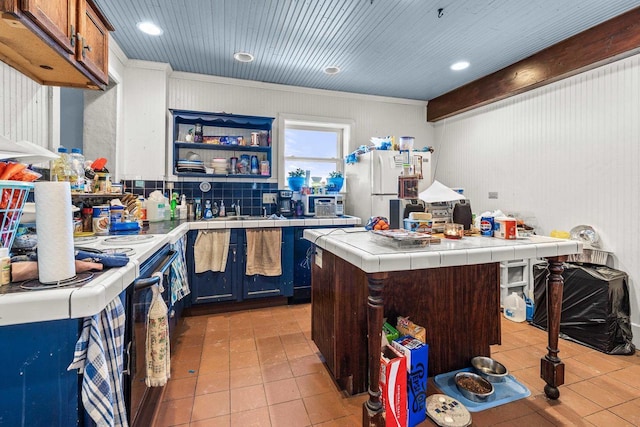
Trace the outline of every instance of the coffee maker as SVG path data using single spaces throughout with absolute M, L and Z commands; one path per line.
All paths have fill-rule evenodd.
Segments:
M 278 214 L 285 217 L 289 217 L 293 216 L 294 212 L 293 192 L 290 190 L 278 190 L 277 197 L 278 197 L 277 204 L 277 208 Z

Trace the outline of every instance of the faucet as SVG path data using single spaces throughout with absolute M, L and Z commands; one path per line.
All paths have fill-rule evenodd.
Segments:
M 235 208 L 236 216 L 241 216 L 241 213 L 240 200 L 238 199 L 235 205 Z
M 267 216 L 266 210 L 266 206 L 262 206 L 263 216 L 264 217 L 266 218 Z

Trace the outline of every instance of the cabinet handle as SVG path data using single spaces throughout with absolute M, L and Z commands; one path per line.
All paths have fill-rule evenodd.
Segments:
M 232 249 L 233 257 L 233 261 L 235 264 L 236 260 L 236 252 L 237 252 L 236 248 L 234 248 Z
M 71 35 L 70 42 L 71 47 L 75 47 L 76 41 L 76 35 L 74 25 L 71 25 L 70 27 L 70 31 Z
M 91 46 L 89 45 L 84 46 L 84 40 L 83 43 L 83 47 L 82 54 L 83 58 L 86 57 L 86 53 L 87 51 L 91 52 L 92 50 Z
M 127 344 L 126 353 L 126 368 L 122 371 L 123 375 L 130 375 L 132 374 L 131 369 L 131 351 L 132 341 L 131 341 Z

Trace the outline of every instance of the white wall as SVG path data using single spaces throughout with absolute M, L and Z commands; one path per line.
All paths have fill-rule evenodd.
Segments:
M 168 108 L 212 112 L 222 112 L 247 115 L 274 117 L 273 139 L 274 143 L 274 159 L 277 152 L 277 144 L 282 143 L 282 133 L 278 126 L 278 117 L 282 114 L 317 118 L 337 119 L 341 122 L 354 121 L 351 145 L 347 151 L 352 151 L 360 145 L 367 144 L 371 136 L 404 135 L 413 135 L 416 139 L 415 147 L 419 148 L 432 145 L 432 128 L 426 121 L 426 102 L 335 92 L 209 76 L 179 72 L 171 73 L 169 81 Z M 278 174 L 279 161 L 272 172 L 274 182 Z
M 640 346 L 640 221 L 636 218 L 640 205 L 640 56 L 636 55 L 530 92 L 435 123 L 435 178 L 450 187 L 463 187 L 475 213 L 499 208 L 506 212 L 519 213 L 538 225 L 538 233 L 548 235 L 553 229 L 569 231 L 580 224 L 591 225 L 599 232 L 604 249 L 614 253 L 614 266 L 628 273 L 630 277 L 631 310 L 635 345 Z M 498 200 L 488 200 L 488 191 L 498 191 Z
M 49 145 L 57 142 L 59 138 L 53 139 L 50 135 L 50 131 L 53 125 L 49 122 L 49 106 L 50 100 L 53 95 L 49 88 L 39 84 L 4 63 L 0 61 L 0 135 L 8 138 L 13 141 L 26 140 L 49 149 Z M 55 92 L 59 95 L 59 88 Z
M 170 70 L 169 65 L 145 61 L 129 61 L 124 71 L 123 94 L 123 171 L 121 178 L 126 179 L 137 179 L 164 180 L 166 154 L 170 138 L 167 138 L 167 74 Z

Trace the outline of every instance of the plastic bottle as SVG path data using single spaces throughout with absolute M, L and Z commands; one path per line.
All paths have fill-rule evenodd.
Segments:
M 178 195 L 177 193 L 173 193 L 171 198 L 170 205 L 170 219 L 172 220 L 176 219 L 176 211 L 178 199 Z
M 9 252 L 8 248 L 0 248 L 0 285 L 8 285 L 11 281 L 11 259 L 9 256 Z
M 187 219 L 188 210 L 187 205 L 186 198 L 185 194 L 182 194 L 180 198 L 179 213 L 179 219 L 183 220 Z
M 195 206 L 194 211 L 196 221 L 202 218 L 202 212 L 201 199 L 199 198 L 195 198 L 194 202 Z
M 226 217 L 226 210 L 223 199 L 221 202 L 219 210 L 219 216 L 222 217 Z
M 515 322 L 523 322 L 526 318 L 526 305 L 524 299 L 515 292 L 513 292 L 505 298 L 503 303 L 504 307 L 504 317 Z
M 70 177 L 71 173 L 70 168 L 68 151 L 64 146 L 59 146 L 57 151 L 59 158 L 52 161 L 50 167 L 50 180 L 53 181 L 60 181 L 58 182 L 70 181 Z
M 72 148 L 71 153 L 69 157 L 70 168 L 71 172 L 71 192 L 76 193 L 85 193 L 85 182 L 84 167 L 85 159 L 80 148 Z
M 213 213 L 210 200 L 206 200 L 205 202 L 205 206 L 203 216 L 204 219 L 209 219 L 213 218 Z

